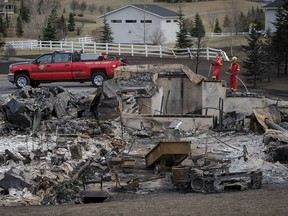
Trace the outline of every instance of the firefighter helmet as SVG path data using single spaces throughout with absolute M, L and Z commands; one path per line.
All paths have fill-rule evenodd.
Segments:
M 233 56 L 235 57 L 232 57 L 232 61 L 237 61 L 237 57 Z

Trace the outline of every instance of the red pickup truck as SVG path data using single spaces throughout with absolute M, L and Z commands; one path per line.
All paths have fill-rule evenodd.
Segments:
M 103 58 L 103 56 L 92 53 L 90 53 L 55 51 L 56 52 L 47 53 L 40 56 L 31 62 L 26 62 L 11 64 L 9 68 L 8 80 L 19 88 L 29 85 L 33 87 L 37 87 L 42 83 L 74 81 L 80 82 L 91 81 L 93 85 L 97 87 L 102 85 L 103 81 L 113 77 L 115 68 L 116 68 L 127 63 L 126 60 L 115 58 Z

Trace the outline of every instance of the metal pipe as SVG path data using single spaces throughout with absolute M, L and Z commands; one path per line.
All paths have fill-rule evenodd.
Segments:
M 267 118 L 265 118 L 264 121 L 265 124 L 270 128 L 281 131 L 282 132 L 288 134 L 288 131 L 277 124 L 271 121 Z

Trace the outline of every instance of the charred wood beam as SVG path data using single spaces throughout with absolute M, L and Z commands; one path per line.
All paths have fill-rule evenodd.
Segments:
M 21 160 L 12 153 L 12 152 L 7 149 L 6 148 L 5 153 L 8 157 L 7 159 L 9 160 L 10 159 L 17 163 Z

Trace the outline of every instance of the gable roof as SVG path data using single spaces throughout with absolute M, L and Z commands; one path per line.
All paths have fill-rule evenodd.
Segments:
M 128 7 L 132 7 L 146 12 L 157 16 L 163 18 L 170 18 L 179 17 L 179 15 L 178 13 L 160 6 L 155 4 L 130 4 L 128 5 L 127 5 L 118 9 L 112 11 L 103 15 L 102 15 L 97 18 L 101 18 L 108 15 L 113 13 L 117 11 L 119 11 Z
M 175 12 L 160 6 L 155 4 L 132 4 L 130 5 L 138 8 L 144 11 L 149 12 L 153 14 L 158 15 L 162 17 L 170 17 L 179 16 L 179 14 Z
M 2 5 L 7 4 L 11 4 L 15 3 L 11 0 L 0 0 L 0 4 Z
M 268 9 L 266 8 L 270 9 L 279 8 L 283 5 L 284 1 L 285 0 L 276 0 L 264 6 L 265 9 Z

